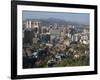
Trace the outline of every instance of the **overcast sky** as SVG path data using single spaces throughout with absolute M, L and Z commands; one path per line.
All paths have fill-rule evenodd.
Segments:
M 63 12 L 46 12 L 40 11 L 42 12 L 36 11 L 23 11 L 22 14 L 23 20 L 28 19 L 45 19 L 53 17 L 54 18 L 61 19 L 67 21 L 77 22 L 80 23 L 85 24 L 89 24 L 90 20 L 89 21 L 90 17 L 88 13 L 69 13 L 65 12 L 67 13 Z

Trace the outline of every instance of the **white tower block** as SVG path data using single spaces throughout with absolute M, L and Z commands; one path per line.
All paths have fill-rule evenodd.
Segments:
M 72 28 L 75 28 L 74 24 Z
M 39 22 L 34 22 L 34 28 L 38 28 L 39 26 Z
M 29 28 L 31 28 L 31 19 L 29 22 Z
M 28 21 L 26 21 L 26 28 L 28 28 Z

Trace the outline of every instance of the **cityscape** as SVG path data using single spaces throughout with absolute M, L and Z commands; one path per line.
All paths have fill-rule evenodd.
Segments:
M 47 17 L 41 18 L 37 18 L 31 16 L 38 16 L 38 13 L 37 15 L 33 14 L 36 12 L 26 11 L 26 12 L 30 13 L 34 13 L 30 16 L 32 17 L 24 18 L 25 17 L 30 15 L 25 15 L 23 11 L 22 31 L 23 30 L 22 38 L 23 42 L 23 48 L 22 46 L 23 52 L 23 67 L 24 69 L 31 68 L 40 68 L 57 67 L 66 67 L 83 66 L 89 66 L 90 56 L 89 57 L 90 53 L 89 47 L 90 43 L 90 33 L 89 26 L 90 28 L 89 21 L 85 20 L 85 17 L 84 20 L 88 23 L 83 22 L 82 24 L 82 20 L 77 20 L 79 18 L 76 18 L 76 20 L 75 21 L 67 20 L 65 18 L 72 16 L 73 18 L 70 19 L 73 19 L 74 17 L 78 17 L 78 15 L 85 15 L 81 13 L 79 14 L 77 13 L 76 12 L 74 16 L 73 14 L 69 13 L 71 15 L 68 17 L 67 14 L 68 13 L 64 14 L 65 15 L 67 16 L 64 18 L 61 16 L 61 18 L 56 16 L 55 17 L 51 15 L 64 15 L 62 13 L 57 12 L 59 13 L 50 12 L 52 13 L 42 12 L 38 12 L 39 14 L 41 13 L 48 14 L 47 16 L 49 17 L 45 18 Z M 83 19 L 83 17 L 79 17 L 82 19 Z

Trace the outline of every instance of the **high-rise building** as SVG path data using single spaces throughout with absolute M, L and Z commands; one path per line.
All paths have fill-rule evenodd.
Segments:
M 25 30 L 24 31 L 24 35 L 23 42 L 25 45 L 29 44 L 27 45 L 32 45 L 32 41 L 33 35 L 31 30 L 27 29 Z
M 78 34 L 74 34 L 72 37 L 72 41 L 76 41 L 76 43 L 79 39 L 79 35 Z
M 26 30 L 27 29 L 31 28 L 31 20 L 27 20 L 22 24 L 26 24 L 23 26 Z
M 31 29 L 33 29 L 35 33 L 39 33 L 39 26 L 40 22 L 38 21 L 32 21 Z

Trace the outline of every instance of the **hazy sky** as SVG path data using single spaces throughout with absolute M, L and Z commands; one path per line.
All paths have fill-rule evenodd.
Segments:
M 28 19 L 43 19 L 52 18 L 50 17 L 61 19 L 66 21 L 70 21 L 77 22 L 84 24 L 89 24 L 89 23 L 90 19 L 89 21 L 90 17 L 88 13 L 69 13 L 65 12 L 67 13 L 63 12 L 46 12 L 40 11 L 42 12 L 36 11 L 23 11 L 22 14 L 23 20 Z

